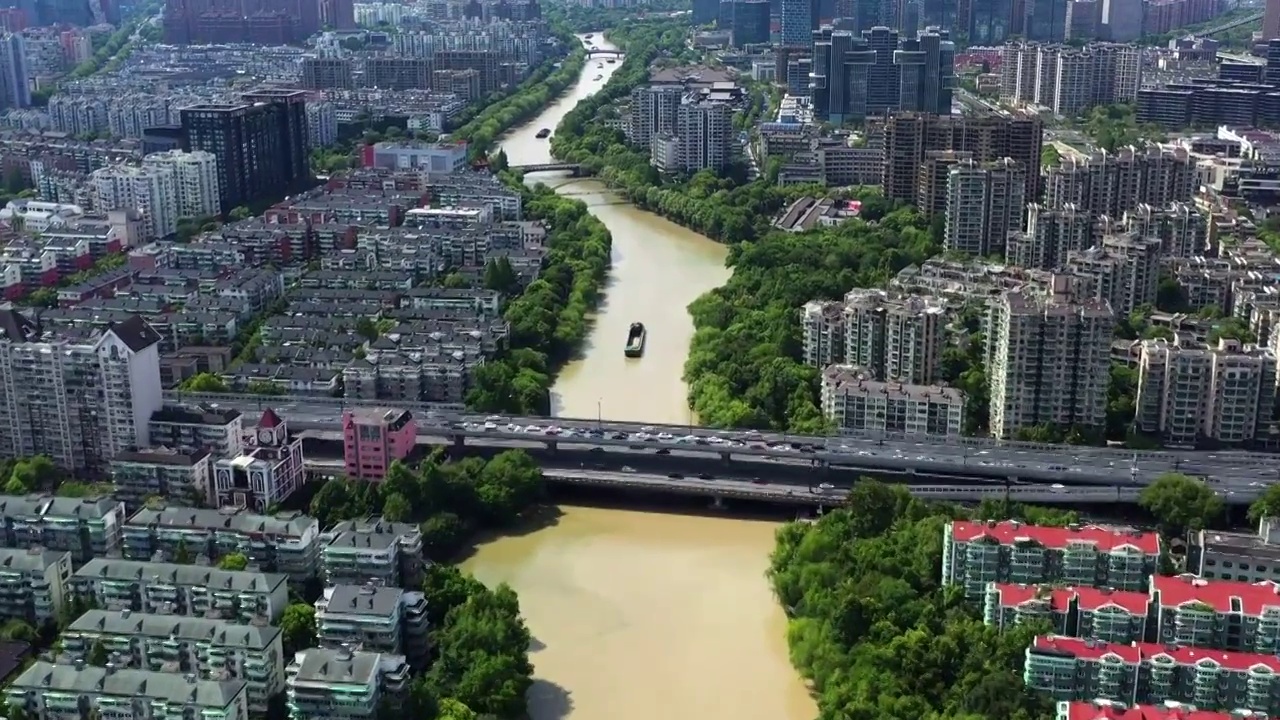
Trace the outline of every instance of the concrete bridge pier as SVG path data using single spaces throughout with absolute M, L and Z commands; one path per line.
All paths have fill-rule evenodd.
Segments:
M 549 451 L 553 453 L 556 453 L 558 446 L 556 441 L 552 440 L 546 441 L 546 446 Z
M 464 450 L 466 445 L 465 440 L 465 436 L 461 435 L 454 435 L 452 441 L 453 448 L 456 452 L 460 453 Z
M 714 496 L 712 503 L 711 508 L 717 510 L 721 510 L 725 509 L 725 505 L 723 497 L 719 496 Z
M 719 454 L 722 461 L 726 464 L 731 464 L 731 452 L 727 451 L 721 451 Z

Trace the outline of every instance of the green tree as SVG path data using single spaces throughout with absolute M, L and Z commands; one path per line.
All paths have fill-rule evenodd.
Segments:
M 379 336 L 379 332 L 375 324 L 371 318 L 365 317 L 361 317 L 356 321 L 355 332 L 359 335 L 370 341 L 376 340 Z
M 49 457 L 43 456 L 34 456 L 17 461 L 13 469 L 11 479 L 18 479 L 28 491 L 43 490 L 51 490 L 57 487 L 63 478 L 63 474 Z
M 294 603 L 286 607 L 280 619 L 279 626 L 281 630 L 283 647 L 287 657 L 299 650 L 316 646 L 316 627 L 315 610 L 312 605 L 305 603 Z
M 230 390 L 223 379 L 218 375 L 211 373 L 199 373 L 182 382 L 179 387 L 181 391 L 197 393 L 228 393 Z
M 437 720 L 477 720 L 478 715 L 464 704 L 454 699 L 447 698 L 440 701 L 438 711 Z
M 90 665 L 98 667 L 105 667 L 110 660 L 109 654 L 104 644 L 99 640 L 95 640 L 92 645 L 85 661 Z
M 1256 524 L 1260 523 L 1263 518 L 1274 517 L 1280 517 L 1280 484 L 1270 484 L 1265 488 L 1257 499 L 1250 505 L 1247 516 L 1250 521 Z
M 1211 527 L 1224 514 L 1224 504 L 1214 491 L 1202 480 L 1176 473 L 1165 473 L 1144 489 L 1139 497 L 1139 504 L 1153 515 L 1160 524 L 1162 532 L 1169 538 L 1184 538 L 1187 532 Z
M 460 551 L 470 532 L 466 523 L 457 514 L 450 512 L 441 512 L 433 515 L 421 524 L 424 553 L 431 558 L 447 558 Z
M 507 295 L 513 294 L 519 290 L 519 277 L 507 257 L 503 256 L 486 262 L 484 277 L 484 288 L 494 290 Z
M 455 608 L 461 606 L 471 597 L 485 591 L 484 586 L 472 576 L 464 574 L 457 568 L 436 563 L 427 566 L 424 574 L 423 591 L 427 604 L 428 619 L 433 627 L 442 627 L 448 614 Z
M 397 493 L 387 494 L 384 503 L 382 513 L 383 518 L 389 521 L 396 522 L 400 522 L 409 520 L 412 514 L 412 507 L 408 501 L 404 496 Z
M 247 557 L 242 553 L 231 553 L 222 557 L 218 563 L 218 567 L 223 570 L 236 571 L 243 571 L 247 569 L 249 561 Z
M 185 539 L 180 539 L 175 550 L 173 562 L 177 564 L 184 564 L 182 565 L 192 564 L 193 559 Z
M 252 217 L 252 212 L 247 206 L 238 206 L 231 210 L 228 215 L 228 219 L 233 222 L 247 219 Z

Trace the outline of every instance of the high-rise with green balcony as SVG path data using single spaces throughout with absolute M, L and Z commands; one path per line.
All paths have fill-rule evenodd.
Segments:
M 1023 584 L 1058 583 L 1136 591 L 1146 590 L 1150 576 L 1155 573 L 1160 553 L 1160 542 L 1157 533 L 1090 525 L 1072 525 L 1060 528 L 1029 525 L 1015 521 L 989 522 L 956 521 L 948 524 L 944 531 L 942 583 L 963 585 L 966 597 L 975 602 L 983 599 L 990 582 Z
M 39 546 L 49 550 L 70 552 L 74 563 L 81 564 L 95 557 L 103 557 L 119 550 L 121 539 L 121 527 L 126 517 L 124 503 L 105 497 L 94 497 L 80 499 L 31 494 L 26 496 L 0 495 L 0 547 L 25 548 Z
M 239 624 L 224 620 L 106 610 L 90 610 L 72 622 L 61 635 L 62 661 L 86 660 L 95 643 L 102 643 L 113 663 L 130 668 L 170 674 L 194 673 L 204 680 L 220 679 L 243 680 L 247 686 L 247 701 L 250 712 L 265 713 L 271 696 L 284 690 L 284 659 L 281 630 L 277 627 Z
M 6 690 L 7 701 L 12 706 L 20 707 L 35 720 L 65 720 L 69 718 L 136 718 L 150 720 L 247 720 L 246 684 L 242 681 L 221 681 L 201 680 L 194 674 L 183 675 L 137 670 L 90 666 L 82 662 L 69 665 L 57 665 L 40 660 L 27 668 Z

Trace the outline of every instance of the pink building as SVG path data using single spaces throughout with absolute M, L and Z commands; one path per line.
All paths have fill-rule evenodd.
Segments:
M 344 412 L 343 423 L 345 470 L 348 478 L 379 481 L 384 478 L 391 463 L 409 455 L 416 443 L 416 423 L 409 411 L 383 408 L 363 408 Z

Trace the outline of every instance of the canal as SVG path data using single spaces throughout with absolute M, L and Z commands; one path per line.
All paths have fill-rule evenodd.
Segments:
M 537 173 L 527 176 L 527 183 L 544 183 L 561 193 L 583 200 L 611 232 L 613 244 L 611 274 L 591 331 L 579 358 L 562 369 L 552 392 L 552 413 L 565 417 L 620 419 L 679 424 L 692 422 L 682 370 L 694 329 L 686 306 L 703 293 L 724 284 L 730 273 L 724 265 L 727 248 L 658 216 L 626 204 L 596 180 L 568 177 L 563 173 Z M 602 59 L 589 60 L 577 84 L 536 119 L 510 133 L 501 143 L 511 165 L 551 163 L 550 142 L 534 137 L 540 128 L 555 129 L 565 114 L 581 100 L 600 89 L 619 66 Z M 643 322 L 648 333 L 644 356 L 628 360 L 623 351 L 631 323 Z M 615 47 L 597 36 L 592 42 L 603 49 Z
M 526 534 L 484 542 L 463 566 L 486 583 L 508 582 L 518 593 L 534 642 L 530 652 L 537 679 L 528 699 L 531 720 L 813 720 L 817 709 L 789 662 L 785 639 L 786 622 L 764 578 L 778 523 L 730 518 L 568 506 L 554 525 Z M 702 293 L 726 282 L 725 247 L 625 203 L 594 181 L 540 173 L 527 178 L 583 200 L 613 234 L 613 263 L 607 293 L 581 357 L 563 370 L 554 389 L 554 410 L 564 416 L 621 418 L 680 423 L 689 421 L 682 372 L 693 328 L 685 306 Z M 618 65 L 590 61 L 577 85 L 536 119 L 509 134 L 502 144 L 512 165 L 551 162 L 548 142 L 534 138 L 539 128 L 553 128 L 578 101 L 599 89 Z M 650 332 L 644 358 L 627 361 L 622 351 L 631 322 L 643 321 Z

